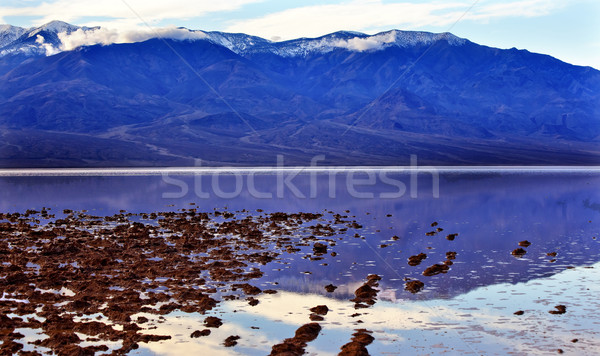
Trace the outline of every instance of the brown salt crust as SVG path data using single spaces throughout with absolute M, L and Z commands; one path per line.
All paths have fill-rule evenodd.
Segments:
M 203 336 L 207 336 L 211 334 L 211 330 L 207 329 L 202 329 L 204 330 L 197 330 L 191 333 L 190 337 L 193 338 L 198 338 Z
M 550 310 L 549 313 L 552 314 L 565 314 L 566 312 L 566 306 L 562 305 L 558 305 L 554 307 L 557 310 Z
M 446 237 L 447 240 L 452 241 L 458 236 L 458 233 L 454 233 L 452 234 L 448 234 Z
M 418 280 L 412 280 L 405 283 L 405 290 L 406 290 L 414 294 L 417 293 L 423 289 L 424 285 L 424 283 Z
M 312 313 L 309 315 L 309 319 L 312 321 L 322 321 L 325 319 L 322 316 Z
M 355 298 L 351 299 L 351 301 L 355 302 L 355 309 L 366 308 L 370 305 L 375 304 L 377 294 L 379 290 L 372 288 L 378 286 L 378 281 L 382 278 L 375 274 L 371 274 L 367 276 L 367 282 L 355 290 Z
M 511 252 L 512 255 L 518 258 L 519 258 L 525 255 L 527 251 L 522 248 L 517 248 Z
M 457 253 L 453 251 L 448 251 L 447 253 L 446 251 L 446 256 L 447 260 L 452 260 L 456 259 L 456 255 Z
M 309 309 L 310 311 L 316 314 L 322 315 L 326 315 L 328 313 L 329 309 L 326 305 L 319 305 L 315 307 Z
M 329 284 L 324 287 L 327 292 L 331 293 L 335 291 L 336 288 L 337 290 L 337 286 L 333 285 L 334 284 Z
M 365 355 L 369 355 L 368 351 L 366 346 L 372 343 L 374 338 L 371 334 L 372 332 L 368 330 L 364 329 L 357 329 L 352 338 L 350 342 L 346 344 L 341 347 L 341 351 L 337 356 L 354 356 L 358 355 L 362 356 Z
M 409 257 L 408 260 L 408 264 L 411 266 L 416 266 L 420 264 L 423 260 L 427 258 L 427 255 L 424 253 L 419 253 L 418 255 L 414 255 Z
M 322 327 L 317 323 L 310 323 L 304 325 L 297 329 L 293 338 L 285 339 L 281 344 L 273 345 L 270 355 L 303 355 L 307 343 L 317 338 Z
M 518 243 L 519 246 L 525 247 L 529 247 L 531 244 L 532 243 L 526 240 L 523 240 Z
M 226 347 L 232 347 L 236 345 L 237 345 L 237 339 L 238 341 L 241 337 L 237 335 L 231 335 L 225 339 L 223 345 Z
M 205 318 L 204 323 L 205 326 L 211 328 L 217 328 L 221 326 L 223 324 L 221 319 L 217 317 L 211 316 Z
M 316 255 L 320 255 L 328 253 L 327 252 L 327 245 L 318 242 L 313 245 L 313 251 Z
M 446 273 L 449 269 L 448 265 L 442 264 L 435 264 L 431 266 L 425 269 L 425 270 L 422 274 L 425 276 L 431 276 L 436 275 L 442 273 Z

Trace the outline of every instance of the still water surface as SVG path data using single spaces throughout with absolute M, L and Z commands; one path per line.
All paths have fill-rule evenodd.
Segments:
M 226 210 L 233 211 L 333 212 L 347 215 L 363 226 L 357 238 L 354 233 L 341 236 L 334 250 L 338 254 L 316 261 L 304 257 L 312 251 L 282 255 L 280 260 L 264 266 L 265 276 L 253 283 L 263 288 L 277 289 L 280 293 L 260 296 L 260 304 L 251 308 L 245 301 L 225 301 L 210 313 L 223 319 L 225 324 L 208 337 L 191 340 L 188 335 L 202 323 L 192 315 L 178 312 L 167 315 L 167 321 L 151 332 L 176 335 L 171 341 L 143 344 L 136 354 L 268 354 L 272 345 L 292 336 L 299 326 L 308 322 L 308 308 L 323 303 L 331 309 L 322 325 L 321 335 L 307 346 L 307 352 L 320 355 L 337 354 L 357 327 L 372 330 L 375 341 L 367 347 L 371 354 L 554 354 L 559 349 L 573 355 L 600 354 L 600 301 L 600 173 L 596 171 L 529 172 L 496 170 L 492 172 L 476 171 L 450 171 L 440 173 L 439 179 L 427 173 L 371 173 L 304 174 L 282 177 L 274 174 L 131 176 L 0 177 L 0 212 L 17 212 L 49 206 L 58 215 L 63 209 L 86 210 L 95 215 L 108 216 L 123 210 L 134 213 L 172 211 L 189 208 L 194 202 L 200 211 Z M 357 317 L 348 317 L 354 312 L 353 292 L 372 272 L 382 277 L 377 303 Z M 455 251 L 457 257 L 448 273 L 429 277 L 421 275 L 424 267 L 443 262 L 448 251 Z M 404 290 L 405 277 L 425 281 L 425 289 L 415 295 Z M 523 239 L 531 242 L 524 257 L 518 258 L 510 254 Z M 407 265 L 408 257 L 422 252 L 427 254 L 427 259 L 417 268 Z M 236 347 L 228 349 L 221 347 L 222 339 L 233 334 L 241 336 Z M 568 313 L 561 315 L 547 313 L 559 304 L 568 305 Z M 334 293 L 327 293 L 322 287 L 330 283 L 339 287 Z M 433 222 L 444 231 L 428 237 Z M 459 234 L 452 242 L 443 237 L 450 233 Z M 526 312 L 521 316 L 512 315 L 518 309 Z

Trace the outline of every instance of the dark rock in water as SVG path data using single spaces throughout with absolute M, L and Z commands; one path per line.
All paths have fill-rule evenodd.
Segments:
M 448 265 L 442 264 L 436 264 L 427 268 L 423 273 L 424 276 L 431 276 L 436 275 L 442 273 L 446 273 L 449 269 Z
M 524 313 L 524 311 L 520 310 L 513 313 L 515 315 L 523 315 Z
M 552 314 L 562 314 L 566 313 L 566 306 L 564 305 L 558 305 L 554 307 L 557 310 L 550 310 L 549 313 Z
M 368 330 L 364 329 L 357 329 L 353 336 L 350 342 L 346 344 L 341 347 L 341 351 L 337 356 L 368 356 L 369 354 L 366 346 L 373 342 L 374 338 L 371 334 L 372 332 Z
M 550 252 L 545 254 L 548 256 L 555 257 L 557 256 L 557 252 Z
M 431 227 L 434 227 L 438 225 L 438 222 L 433 222 L 432 224 L 431 222 Z
M 525 255 L 527 251 L 522 248 L 517 248 L 511 252 L 512 255 L 519 258 Z
M 296 330 L 294 338 L 304 342 L 308 342 L 312 341 L 318 337 L 318 335 L 321 330 L 321 326 L 317 323 L 310 323 L 302 326 Z
M 457 257 L 456 256 L 457 253 L 453 251 L 448 251 L 450 252 L 446 252 L 446 258 L 449 260 L 453 260 Z
M 309 319 L 312 321 L 322 321 L 325 319 L 322 316 L 312 313 L 309 315 Z
M 431 232 L 427 232 L 426 235 L 427 236 L 434 236 L 438 233 L 435 231 L 429 231 Z
M 367 284 L 364 284 L 355 291 L 356 298 L 359 299 L 370 299 L 376 296 L 378 291 Z
M 367 276 L 367 280 L 370 281 L 377 281 L 381 280 L 381 277 L 379 275 L 375 274 L 371 274 Z
M 453 241 L 458 235 L 458 233 L 453 233 L 455 234 L 450 234 L 446 236 L 446 239 L 450 241 Z
M 317 255 L 322 254 L 326 254 L 327 252 L 327 245 L 318 242 L 313 245 L 313 252 Z
M 322 315 L 326 315 L 327 314 L 329 310 L 327 306 L 325 305 L 318 305 L 318 306 L 311 308 L 310 307 L 310 311 L 316 314 Z
M 249 305 L 252 306 L 257 306 L 255 305 L 259 304 L 259 300 L 253 297 L 249 297 L 245 299 L 247 300 Z
M 226 338 L 223 344 L 226 347 L 233 347 L 233 346 L 237 345 L 237 339 L 238 341 L 241 337 L 237 335 L 233 335 Z
M 423 260 L 427 258 L 427 255 L 424 253 L 419 253 L 418 255 L 414 255 L 409 257 L 408 260 L 408 264 L 411 266 L 416 266 L 420 264 Z
M 367 306 L 375 304 L 376 296 L 379 290 L 372 288 L 378 286 L 378 281 L 382 278 L 376 274 L 372 274 L 367 276 L 367 282 L 355 290 L 355 298 L 351 299 L 351 301 L 355 302 L 355 309 L 369 307 Z
M 424 283 L 418 280 L 412 280 L 405 283 L 405 290 L 406 290 L 414 294 L 415 293 L 417 293 L 423 289 L 424 285 Z
M 525 247 L 529 247 L 531 244 L 532 243 L 526 240 L 523 240 L 518 243 L 519 246 Z
M 190 336 L 192 338 L 198 338 L 202 336 L 207 336 L 211 334 L 211 332 L 209 329 L 205 329 L 201 331 L 199 330 L 194 331 Z
M 329 284 L 324 287 L 327 292 L 331 293 L 335 291 L 336 288 L 337 290 L 337 286 L 332 285 L 334 284 Z
M 205 318 L 204 323 L 206 327 L 215 328 L 216 328 L 220 327 L 223 323 L 221 319 L 217 317 L 211 316 L 209 316 Z
M 321 330 L 321 326 L 317 323 L 310 323 L 304 325 L 297 329 L 293 338 L 286 339 L 281 343 L 273 346 L 270 354 L 271 356 L 280 355 L 300 355 L 304 354 L 304 348 L 306 347 L 306 343 L 312 341 L 317 338 L 319 333 Z

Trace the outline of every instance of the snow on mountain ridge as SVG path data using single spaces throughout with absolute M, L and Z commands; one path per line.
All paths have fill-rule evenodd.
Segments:
M 13 42 L 18 38 L 24 34 L 27 30 L 23 28 L 10 25 L 0 25 L 0 48 L 1 48 Z
M 0 57 L 9 54 L 24 54 L 28 56 L 49 55 L 87 45 L 142 42 L 152 38 L 166 38 L 176 40 L 207 40 L 227 48 L 240 55 L 255 53 L 271 53 L 283 57 L 306 56 L 310 54 L 325 53 L 340 49 L 359 52 L 381 50 L 392 46 L 405 47 L 421 45 L 428 45 L 437 41 L 445 40 L 451 45 L 461 45 L 467 41 L 448 33 L 437 33 L 392 30 L 372 35 L 351 31 L 340 31 L 315 38 L 301 38 L 278 42 L 274 42 L 260 37 L 237 33 L 228 33 L 216 31 L 207 32 L 182 28 L 164 28 L 153 30 L 120 31 L 96 27 L 91 28 L 72 25 L 61 21 L 53 21 L 41 26 L 27 29 L 8 25 L 0 25 Z

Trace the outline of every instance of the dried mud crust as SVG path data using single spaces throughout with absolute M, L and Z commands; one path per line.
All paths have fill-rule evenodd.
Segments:
M 41 354 L 49 349 L 56 354 L 93 354 L 101 351 L 119 355 L 138 348 L 139 344 L 170 339 L 170 335 L 151 335 L 152 314 L 160 321 L 161 316 L 176 311 L 202 314 L 216 307 L 219 302 L 217 295 L 223 295 L 223 299 L 247 299 L 251 305 L 257 303 L 255 296 L 265 293 L 277 293 L 274 289 L 264 291 L 248 282 L 262 276 L 261 266 L 277 259 L 280 254 L 296 252 L 303 246 L 312 246 L 316 255 L 326 252 L 332 241 L 329 237 L 360 226 L 355 221 L 343 220 L 341 215 L 335 215 L 328 220 L 322 214 L 306 213 L 283 213 L 261 214 L 247 212 L 201 212 L 194 208 L 172 212 L 133 214 L 124 212 L 106 217 L 91 216 L 84 212 L 65 210 L 58 219 L 47 210 L 8 214 L 0 213 L 0 293 L 5 296 L 0 302 L 0 331 L 3 343 L 0 347 L 0 354 L 18 353 L 24 346 L 23 335 L 14 330 L 18 328 L 34 329 L 38 338 L 27 347 L 37 350 L 30 354 Z M 218 317 L 205 317 L 205 328 L 217 328 L 223 323 Z M 190 336 L 194 338 L 211 334 L 209 329 L 194 331 Z M 235 346 L 237 340 L 235 334 L 223 342 L 227 347 Z M 312 326 L 295 339 L 304 342 L 311 338 L 303 336 Z M 80 347 L 83 341 L 93 342 L 94 346 Z M 147 316 L 135 316 L 143 312 Z

